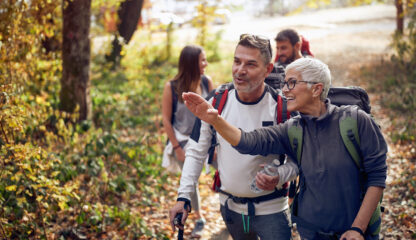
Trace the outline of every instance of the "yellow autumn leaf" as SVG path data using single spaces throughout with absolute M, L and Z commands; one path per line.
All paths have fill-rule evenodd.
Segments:
M 55 177 L 59 175 L 60 173 L 60 171 L 55 171 L 51 173 L 51 177 Z
M 73 197 L 75 197 L 79 202 L 80 198 L 75 192 L 74 192 L 72 192 Z
M 129 158 L 133 159 L 134 158 L 136 154 L 135 150 L 132 149 L 128 151 L 128 154 Z
M 8 191 L 16 191 L 17 187 L 16 185 L 9 185 L 11 186 L 7 186 L 6 189 Z
M 19 205 L 23 205 L 21 204 L 26 203 L 26 198 L 24 197 L 20 198 L 17 198 L 17 201 Z
M 28 190 L 25 190 L 25 194 L 31 197 L 34 195 Z M 37 189 L 37 188 L 36 187 L 36 189 Z
M 35 102 L 36 100 L 37 105 L 38 104 L 44 103 L 44 99 L 41 97 L 37 96 Z
M 65 210 L 67 207 L 67 203 L 64 201 L 59 201 L 58 204 L 61 210 Z

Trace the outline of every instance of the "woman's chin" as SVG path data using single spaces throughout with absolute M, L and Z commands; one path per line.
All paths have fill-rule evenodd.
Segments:
M 290 101 L 288 101 L 287 104 L 287 109 L 289 112 L 293 112 L 297 111 L 296 106 L 296 104 L 294 102 Z

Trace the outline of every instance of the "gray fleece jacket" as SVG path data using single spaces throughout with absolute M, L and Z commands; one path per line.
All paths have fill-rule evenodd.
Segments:
M 299 167 L 301 183 L 298 199 L 298 217 L 316 225 L 326 232 L 331 231 L 341 233 L 345 231 L 350 227 L 358 212 L 361 204 L 360 195 L 359 171 L 344 145 L 339 129 L 339 119 L 342 115 L 341 109 L 326 100 L 327 112 L 319 118 L 301 114 L 301 123 L 304 127 L 304 137 L 302 158 Z M 387 145 L 377 124 L 365 112 L 358 110 L 358 129 L 361 142 L 360 146 L 363 157 L 363 167 L 368 176 L 365 182 L 367 186 L 385 187 L 387 167 L 386 162 Z M 292 159 L 296 159 L 296 155 L 292 150 L 287 132 L 289 126 L 288 122 L 276 126 L 263 128 L 247 133 L 243 131 L 239 144 L 235 147 L 240 153 L 265 155 L 270 154 L 288 154 Z

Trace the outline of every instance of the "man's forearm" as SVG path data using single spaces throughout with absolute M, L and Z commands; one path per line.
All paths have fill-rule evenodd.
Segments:
M 354 227 L 358 227 L 365 232 L 366 230 L 372 215 L 376 208 L 381 198 L 383 192 L 383 188 L 380 187 L 370 186 L 367 190 L 363 201 L 359 211 L 352 225 Z
M 237 128 L 230 124 L 226 121 L 220 116 L 219 115 L 216 121 L 212 124 L 216 131 L 228 142 L 233 146 L 237 146 L 240 141 L 241 137 L 241 130 Z

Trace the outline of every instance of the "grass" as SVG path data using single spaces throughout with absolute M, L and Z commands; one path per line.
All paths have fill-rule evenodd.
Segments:
M 383 108 L 387 110 L 388 115 L 392 122 L 393 131 L 391 131 L 391 137 L 394 142 L 402 141 L 409 142 L 415 142 L 416 130 L 416 123 L 414 119 L 416 116 L 416 70 L 410 71 L 403 71 L 398 64 L 388 59 L 381 59 L 381 60 L 362 67 L 358 73 L 363 83 L 367 83 L 369 92 L 377 94 L 380 100 L 380 103 Z

